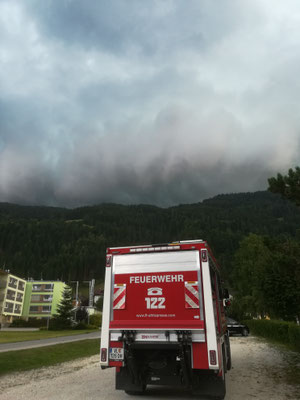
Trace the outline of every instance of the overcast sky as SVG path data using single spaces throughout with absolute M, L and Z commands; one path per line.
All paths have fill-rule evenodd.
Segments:
M 67 0 L 0 0 L 0 200 L 22 204 L 58 205 L 71 207 L 104 202 L 115 202 L 127 204 L 145 203 L 163 206 L 200 201 L 217 194 L 267 189 L 267 178 L 299 164 L 300 140 L 300 0 Z

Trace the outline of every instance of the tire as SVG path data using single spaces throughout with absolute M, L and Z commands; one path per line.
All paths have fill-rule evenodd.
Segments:
M 227 371 L 228 371 L 232 368 L 231 351 L 230 344 L 230 340 L 228 336 L 226 336 L 225 341 L 227 357 L 227 364 L 226 362 Z
M 248 331 L 245 327 L 242 331 L 242 336 L 246 336 L 245 337 L 249 335 Z
M 217 385 L 219 394 L 213 396 L 213 399 L 218 400 L 223 400 L 225 397 L 226 393 L 226 389 L 225 370 L 225 362 L 226 364 L 225 356 L 224 347 L 223 350 L 223 373 L 221 378 L 220 376 Z

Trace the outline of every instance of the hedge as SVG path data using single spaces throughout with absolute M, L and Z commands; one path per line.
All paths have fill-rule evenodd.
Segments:
M 299 352 L 300 350 L 300 326 L 292 322 L 281 321 L 275 320 L 248 320 L 244 322 L 249 326 L 251 332 L 257 335 L 274 340 L 278 341 L 278 342 L 290 345 Z
M 289 329 L 289 339 L 292 346 L 300 352 L 300 326 L 294 324 L 290 324 Z
M 25 319 L 15 319 L 10 325 L 10 327 L 14 327 L 17 328 L 21 327 L 25 327 L 29 328 L 30 327 L 34 328 L 38 328 L 47 326 L 47 319 L 41 319 L 33 318 L 29 318 L 27 322 Z

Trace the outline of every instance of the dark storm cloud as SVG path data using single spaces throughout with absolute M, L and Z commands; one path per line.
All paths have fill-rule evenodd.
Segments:
M 169 55 L 173 52 L 177 52 L 183 46 L 199 49 L 203 46 L 210 46 L 222 36 L 233 32 L 238 23 L 234 13 L 244 13 L 244 8 L 239 1 L 203 1 L 191 0 L 188 4 L 184 1 L 163 1 L 157 0 L 146 2 L 138 0 L 104 0 L 97 2 L 92 0 L 82 1 L 63 0 L 59 2 L 34 0 L 29 2 L 31 13 L 35 16 L 41 30 L 46 36 L 53 37 L 68 43 L 88 48 L 99 48 L 114 53 L 130 51 L 132 47 L 147 57 L 153 57 L 153 55 L 162 51 L 167 51 Z
M 142 2 L 138 0 L 93 1 L 65 0 L 60 1 L 46 0 L 1 0 L 0 5 L 0 201 L 11 201 L 20 203 L 76 206 L 106 201 L 126 203 L 153 203 L 164 206 L 188 202 L 195 202 L 219 193 L 266 189 L 267 178 L 298 163 L 300 119 L 298 109 L 300 94 L 296 79 L 300 58 L 300 8 L 296 1 L 288 0 L 287 5 L 269 1 L 195 1 L 171 0 Z

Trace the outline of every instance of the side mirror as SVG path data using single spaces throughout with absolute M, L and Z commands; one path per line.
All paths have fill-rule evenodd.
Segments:
M 228 299 L 223 299 L 223 306 L 225 307 L 229 307 L 231 305 L 231 301 Z

